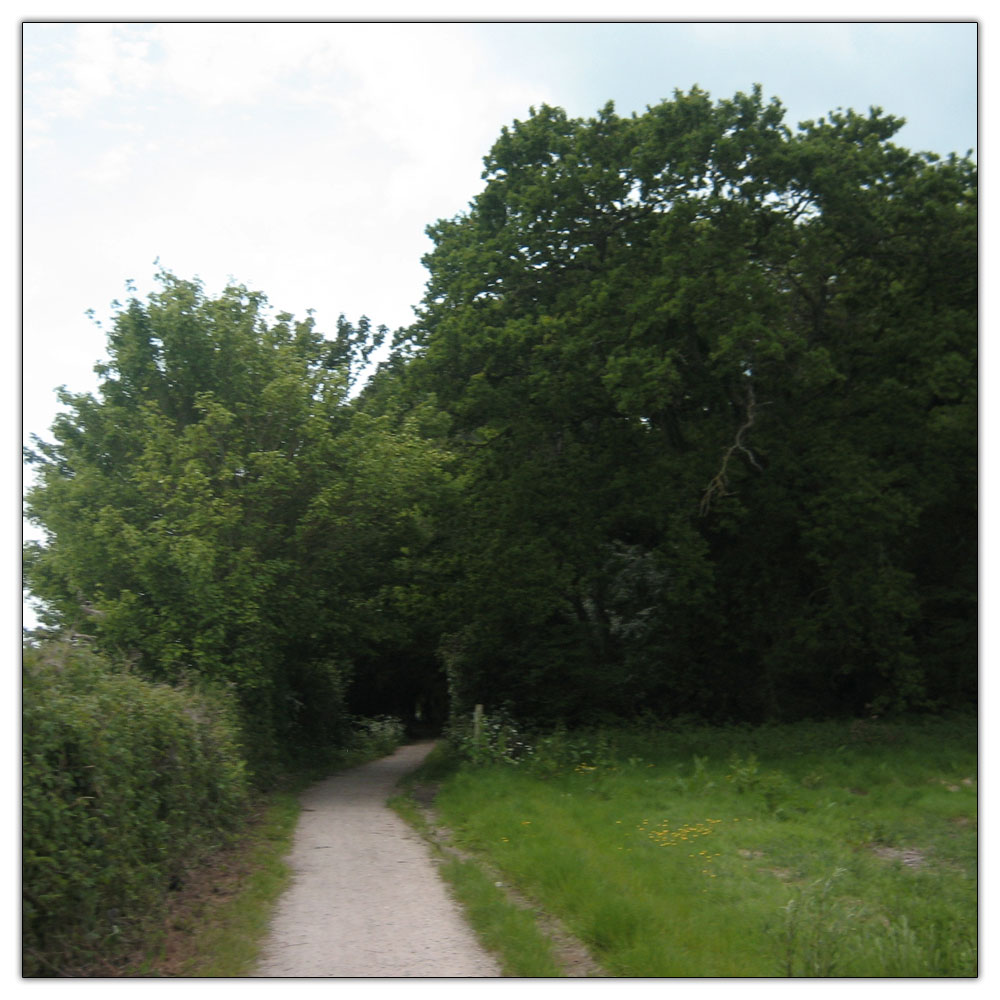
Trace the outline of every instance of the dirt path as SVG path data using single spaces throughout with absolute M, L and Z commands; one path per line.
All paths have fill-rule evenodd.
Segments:
M 385 805 L 398 779 L 418 766 L 434 744 L 420 743 L 401 748 L 393 755 L 327 779 L 307 790 L 289 861 L 293 871 L 293 884 L 280 900 L 256 975 L 266 977 L 491 977 L 500 975 L 498 964 L 480 946 L 441 881 L 425 842 Z

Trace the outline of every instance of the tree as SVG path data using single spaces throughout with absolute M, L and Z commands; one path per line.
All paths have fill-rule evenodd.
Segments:
M 174 682 L 190 673 L 235 686 L 259 751 L 275 744 L 335 742 L 344 723 L 344 695 L 356 658 L 371 656 L 381 642 L 401 642 L 391 609 L 393 591 L 408 582 L 396 559 L 402 546 L 419 546 L 425 531 L 419 510 L 436 483 L 441 462 L 409 427 L 356 411 L 347 394 L 353 374 L 377 335 L 365 319 L 356 328 L 341 318 L 334 341 L 325 340 L 310 317 L 300 322 L 284 312 L 271 318 L 264 296 L 240 286 L 227 288 L 218 298 L 207 297 L 199 283 L 160 274 L 161 289 L 145 303 L 133 298 L 116 314 L 97 396 L 61 394 L 66 411 L 54 422 L 54 442 L 37 441 L 29 459 L 38 465 L 38 482 L 27 494 L 27 516 L 45 530 L 45 544 L 28 546 L 25 563 L 28 586 L 47 603 L 46 623 L 90 634 L 101 648 L 128 659 L 147 677 Z
M 463 518 L 451 535 L 460 595 L 444 647 L 458 703 L 509 701 L 524 714 L 572 717 L 642 708 L 758 719 L 964 700 L 975 691 L 976 170 L 971 160 L 914 154 L 890 142 L 902 122 L 880 112 L 838 112 L 789 130 L 779 101 L 765 103 L 759 89 L 714 103 L 698 88 L 624 119 L 609 105 L 585 122 L 546 105 L 504 131 L 485 160 L 484 188 L 463 215 L 430 226 L 429 285 L 417 323 L 395 342 L 413 398 L 432 398 L 447 412 L 465 483 Z
M 587 121 L 546 105 L 503 132 L 485 160 L 484 188 L 462 215 L 430 225 L 429 285 L 414 326 L 396 333 L 393 353 L 355 398 L 348 392 L 384 331 L 340 321 L 332 342 L 286 313 L 269 320 L 264 297 L 237 286 L 210 300 L 198 284 L 162 275 L 162 292 L 119 308 L 97 397 L 62 395 L 67 410 L 29 458 L 41 467 L 27 510 L 48 538 L 25 553 L 26 578 L 56 624 L 84 630 L 155 678 L 176 679 L 189 670 L 235 685 L 248 715 L 270 739 L 319 741 L 332 737 L 350 677 L 349 705 L 370 712 L 437 700 L 443 680 L 432 650 L 445 662 L 453 710 L 505 703 L 522 717 L 572 722 L 648 710 L 751 720 L 967 703 L 976 697 L 976 486 L 977 172 L 971 159 L 912 153 L 891 142 L 902 122 L 881 112 L 840 112 L 789 129 L 779 101 L 764 102 L 760 89 L 715 103 L 698 88 L 624 119 L 609 105 Z

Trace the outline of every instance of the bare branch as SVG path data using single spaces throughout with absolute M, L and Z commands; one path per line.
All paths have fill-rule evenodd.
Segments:
M 752 381 L 748 381 L 746 395 L 746 420 L 737 431 L 733 444 L 726 450 L 720 469 L 707 486 L 700 504 L 700 514 L 704 517 L 709 512 L 713 499 L 733 495 L 728 490 L 727 470 L 729 461 L 735 452 L 740 451 L 746 456 L 754 468 L 760 472 L 764 471 L 753 453 L 743 442 L 744 435 L 754 423 L 757 407 Z

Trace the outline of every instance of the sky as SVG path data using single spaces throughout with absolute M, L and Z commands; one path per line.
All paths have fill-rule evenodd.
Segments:
M 908 121 L 896 140 L 912 149 L 963 153 L 977 146 L 977 26 L 973 23 L 204 23 L 26 23 L 23 27 L 22 241 L 23 293 L 22 361 L 24 434 L 46 434 L 56 410 L 55 387 L 92 392 L 114 300 L 125 300 L 128 279 L 143 297 L 155 288 L 156 263 L 183 278 L 199 277 L 212 294 L 234 281 L 264 292 L 274 308 L 301 315 L 313 308 L 319 329 L 332 331 L 340 313 L 395 328 L 410 323 L 427 279 L 420 259 L 430 248 L 425 226 L 463 211 L 481 187 L 482 160 L 503 127 L 543 102 L 560 106 L 574 116 L 591 116 L 610 99 L 621 114 L 639 111 L 697 83 L 718 99 L 759 84 L 786 105 L 789 125 L 844 106 L 866 111 L 873 104 Z M 85 315 L 89 308 L 105 323 L 103 331 Z

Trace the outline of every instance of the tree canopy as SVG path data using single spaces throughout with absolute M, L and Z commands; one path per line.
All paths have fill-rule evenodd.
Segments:
M 462 613 L 447 644 L 460 700 L 507 699 L 525 713 L 692 712 L 747 718 L 784 717 L 970 697 L 975 685 L 976 444 L 976 172 L 971 161 L 914 154 L 890 142 L 902 122 L 880 112 L 839 112 L 791 131 L 778 101 L 764 102 L 759 90 L 715 103 L 697 89 L 625 119 L 609 105 L 590 121 L 544 106 L 504 131 L 485 161 L 484 189 L 463 215 L 431 225 L 430 278 L 419 321 L 397 346 L 411 357 L 409 381 L 447 410 L 469 482 L 460 537 Z
M 98 396 L 62 396 L 68 409 L 30 458 L 41 466 L 27 509 L 48 537 L 25 556 L 29 586 L 49 603 L 51 622 L 76 625 L 168 679 L 190 669 L 236 684 L 248 706 L 278 732 L 323 731 L 324 699 L 348 684 L 368 708 L 435 695 L 446 670 L 452 709 L 504 704 L 522 717 L 573 722 L 641 712 L 751 721 L 969 703 L 976 695 L 977 479 L 977 175 L 971 159 L 913 153 L 892 143 L 902 121 L 880 112 L 837 111 L 793 129 L 760 89 L 716 102 L 696 88 L 627 118 L 608 105 L 589 120 L 544 105 L 503 131 L 485 160 L 484 187 L 463 214 L 431 224 L 427 290 L 413 326 L 395 333 L 392 353 L 355 396 L 349 389 L 384 332 L 341 320 L 333 340 L 285 313 L 268 321 L 263 297 L 238 286 L 211 300 L 197 284 L 162 275 L 162 292 L 118 311 Z
M 66 411 L 54 423 L 55 443 L 38 442 L 29 458 L 40 464 L 38 483 L 28 492 L 27 513 L 48 534 L 45 544 L 28 546 L 25 568 L 32 590 L 46 601 L 48 621 L 89 635 L 152 678 L 176 681 L 189 673 L 234 685 L 262 737 L 287 742 L 334 739 L 343 715 L 341 701 L 355 662 L 378 644 L 398 637 L 399 617 L 391 613 L 394 591 L 408 584 L 398 553 L 408 545 L 418 550 L 427 531 L 422 508 L 441 474 L 441 461 L 406 422 L 352 412 L 347 394 L 353 367 L 375 336 L 366 319 L 354 327 L 341 318 L 335 340 L 324 339 L 310 318 L 300 322 L 281 312 L 271 320 L 264 296 L 237 286 L 209 299 L 199 284 L 162 273 L 160 292 L 120 308 L 108 338 L 110 360 L 101 366 L 99 395 L 61 395 Z

